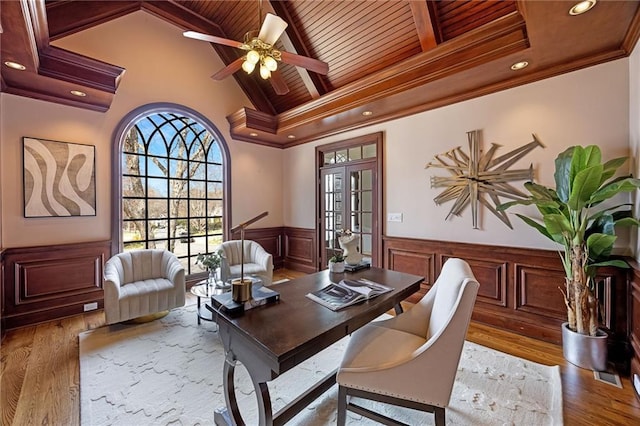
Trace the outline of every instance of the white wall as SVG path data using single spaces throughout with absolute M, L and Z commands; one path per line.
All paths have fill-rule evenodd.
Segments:
M 232 78 L 225 82 L 214 82 L 209 76 L 224 66 L 210 44 L 183 37 L 181 29 L 144 12 L 136 12 L 57 41 L 56 46 L 127 68 L 109 112 L 101 113 L 5 94 L 0 95 L 0 109 L 1 130 L 0 161 L 2 220 L 1 246 L 5 248 L 103 240 L 111 239 L 111 148 L 114 129 L 125 115 L 139 106 L 156 102 L 170 102 L 185 105 L 205 115 L 219 130 L 227 142 L 232 160 L 232 224 L 237 224 L 265 210 L 271 213 L 255 227 L 281 226 L 283 222 L 282 211 L 282 150 L 231 140 L 226 116 L 250 103 Z M 23 218 L 22 201 L 22 136 L 96 145 L 97 164 L 97 215 L 93 217 L 71 218 Z
M 628 59 L 623 59 L 415 115 L 324 139 L 314 143 L 287 149 L 284 154 L 287 167 L 284 173 L 284 220 L 286 226 L 314 228 L 314 146 L 379 131 L 385 133 L 385 196 L 384 205 L 385 213 L 404 213 L 404 223 L 385 223 L 384 234 L 392 236 L 539 248 L 556 248 L 556 246 L 511 214 L 514 230 L 509 229 L 483 207 L 480 217 L 481 230 L 472 230 L 470 207 L 459 217 L 444 221 L 452 203 L 436 206 L 433 199 L 442 189 L 430 189 L 429 179 L 431 175 L 446 176 L 441 169 L 424 169 L 433 156 L 460 145 L 468 153 L 466 131 L 482 129 L 484 150 L 494 143 L 502 145 L 497 154 L 503 154 L 532 140 L 531 133 L 536 133 L 545 145 L 546 149 L 536 149 L 516 165 L 526 169 L 533 162 L 538 182 L 553 186 L 554 160 L 558 153 L 572 145 L 598 144 L 603 148 L 605 159 L 629 155 Z M 629 244 L 627 235 L 618 242 L 626 249 Z

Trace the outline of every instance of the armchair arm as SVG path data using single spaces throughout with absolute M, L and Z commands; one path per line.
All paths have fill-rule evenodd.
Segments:
M 186 291 L 185 276 L 185 272 L 184 268 L 177 257 L 170 252 L 165 252 L 165 256 L 169 257 L 165 264 L 164 276 L 174 284 L 174 286 L 179 287 Z
M 254 243 L 254 263 L 259 265 L 268 272 L 273 272 L 273 260 L 272 255 L 267 252 L 260 244 Z
M 122 283 L 124 274 L 121 263 L 120 259 L 114 258 L 105 263 L 104 276 L 104 282 L 103 287 L 105 291 L 105 298 L 109 294 L 113 294 L 118 297 Z

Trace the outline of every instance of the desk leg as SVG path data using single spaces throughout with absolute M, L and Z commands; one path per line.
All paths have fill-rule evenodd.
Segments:
M 214 420 L 216 425 L 234 425 L 241 426 L 245 425 L 238 407 L 235 393 L 234 380 L 234 372 L 237 361 L 233 353 L 229 351 L 226 358 L 223 371 L 223 384 L 226 406 L 228 408 L 221 410 L 216 410 L 214 414 Z M 257 382 L 250 373 L 253 383 L 258 404 L 259 418 L 259 426 L 269 426 L 273 425 L 273 417 L 271 401 L 269 391 L 266 382 Z
M 394 306 L 395 311 L 396 315 L 402 314 L 403 313 L 403 309 L 400 303 L 399 303 Z
M 200 325 L 201 325 L 200 309 L 201 307 L 201 300 L 200 296 L 197 296 L 197 324 Z

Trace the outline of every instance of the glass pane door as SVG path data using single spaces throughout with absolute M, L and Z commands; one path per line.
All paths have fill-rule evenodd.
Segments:
M 373 171 L 370 169 L 364 169 L 362 164 L 355 169 L 350 166 L 349 177 L 349 213 L 350 221 L 349 228 L 358 240 L 358 250 L 364 256 L 364 260 L 372 262 L 373 243 L 372 243 L 374 228 L 373 211 L 375 194 L 373 190 Z
M 345 172 L 343 166 L 322 171 L 322 178 L 321 189 L 323 196 L 323 201 L 321 209 L 323 244 L 324 249 L 321 254 L 321 260 L 323 267 L 326 267 L 328 261 L 340 247 L 337 238 L 337 233 L 344 228 L 345 208 L 344 186 L 343 182 Z

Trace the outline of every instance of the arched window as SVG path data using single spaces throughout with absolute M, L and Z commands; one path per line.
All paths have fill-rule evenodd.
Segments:
M 198 253 L 210 253 L 223 241 L 227 231 L 224 218 L 229 216 L 228 190 L 229 162 L 226 144 L 216 128 L 203 116 L 185 107 L 171 104 L 155 104 L 139 108 L 132 112 L 122 121 L 116 133 L 117 146 L 114 150 L 114 177 L 118 179 L 114 194 L 113 252 L 144 248 L 160 248 L 169 250 L 176 254 L 189 274 L 203 272 L 195 263 Z

